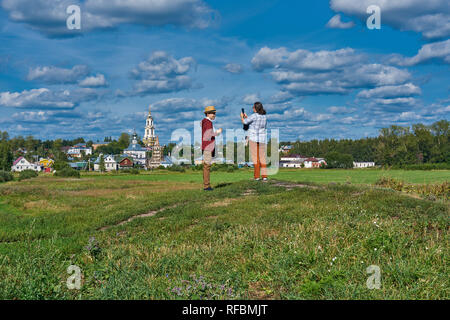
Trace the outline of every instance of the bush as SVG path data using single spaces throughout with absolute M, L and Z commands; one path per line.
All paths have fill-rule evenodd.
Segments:
M 186 171 L 184 167 L 179 165 L 174 165 L 168 168 L 169 171 L 177 172 L 181 172 L 184 173 Z
M 379 186 L 380 186 L 393 189 L 393 190 L 402 191 L 405 184 L 403 181 L 388 177 L 383 177 L 379 179 L 378 179 L 375 184 Z
M 229 173 L 235 172 L 233 171 L 238 170 L 238 166 L 237 165 L 221 164 L 213 164 L 211 168 L 211 171 L 230 172 Z
M 54 162 L 53 167 L 54 170 L 59 171 L 67 168 L 71 168 L 69 164 L 67 162 L 63 161 L 60 161 L 58 160 Z
M 62 168 L 64 169 L 55 172 L 54 175 L 60 177 L 71 177 L 80 178 L 80 172 L 71 168 Z
M 129 168 L 121 170 L 120 169 L 119 173 L 126 174 L 131 174 L 135 175 L 140 174 L 140 170 L 136 168 L 127 169 Z
M 36 171 L 28 169 L 29 170 L 24 170 L 20 172 L 18 180 L 21 181 L 27 179 L 34 178 L 38 176 L 38 173 Z
M 382 177 L 376 182 L 376 186 L 377 185 L 392 189 L 397 191 L 401 191 L 409 193 L 416 193 L 421 195 L 430 200 L 434 200 L 437 198 L 441 198 L 448 199 L 450 195 L 450 183 L 446 182 L 435 184 L 425 184 L 421 185 L 417 184 L 406 184 L 405 182 L 388 177 Z
M 0 170 L 0 184 L 1 182 L 5 182 L 12 181 L 14 179 L 12 174 L 9 172 Z
M 327 162 L 326 168 L 336 168 L 349 169 L 353 168 L 353 156 L 349 154 L 342 154 L 338 152 L 330 152 L 326 154 L 325 158 L 326 164 Z

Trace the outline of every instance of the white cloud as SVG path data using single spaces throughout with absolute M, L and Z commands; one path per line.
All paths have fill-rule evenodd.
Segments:
M 399 97 L 397 98 L 375 98 L 368 101 L 365 105 L 367 111 L 371 112 L 374 116 L 378 116 L 388 114 L 406 112 L 411 111 L 418 108 L 422 104 L 418 99 L 410 97 Z
M 230 63 L 226 65 L 225 65 L 224 69 L 229 72 L 235 74 L 241 74 L 244 70 L 243 66 L 239 64 L 234 63 Z
M 339 14 L 337 14 L 331 18 L 328 22 L 326 26 L 329 28 L 344 29 L 349 29 L 354 27 L 355 25 L 353 21 L 346 22 L 342 22 L 341 19 L 341 15 Z
M 56 97 L 49 89 L 45 88 L 39 89 L 33 89 L 29 91 L 25 90 L 21 92 L 4 92 L 0 93 L 0 106 L 9 107 L 39 107 L 62 108 L 73 108 L 74 104 L 66 100 L 62 97 Z
M 292 94 L 286 91 L 280 91 L 270 97 L 269 102 L 275 104 L 282 103 L 290 101 L 295 98 Z
M 419 95 L 421 94 L 421 89 L 413 84 L 412 83 L 408 83 L 403 85 L 397 86 L 383 86 L 368 90 L 364 90 L 358 93 L 357 97 L 366 99 L 375 98 L 388 98 L 409 97 Z
M 252 59 L 254 69 L 261 72 L 268 70 L 274 81 L 281 85 L 281 90 L 297 96 L 302 95 L 331 94 L 349 94 L 353 89 L 361 88 L 403 84 L 411 78 L 411 74 L 407 71 L 391 66 L 368 62 L 366 56 L 358 53 L 353 49 L 349 48 L 332 51 L 323 50 L 315 52 L 302 49 L 292 52 L 284 48 L 272 49 L 264 46 Z
M 261 100 L 259 94 L 255 93 L 251 94 L 248 94 L 243 97 L 242 100 L 243 103 L 248 105 L 252 105 L 256 102 L 257 102 Z
M 332 106 L 328 108 L 327 107 L 327 111 L 333 114 L 344 114 L 353 113 L 357 110 L 354 108 L 343 107 L 337 106 Z
M 398 55 L 394 55 L 390 60 L 390 62 L 401 66 L 411 66 L 427 62 L 434 59 L 439 60 L 445 63 L 450 64 L 450 39 L 447 40 L 423 45 L 415 56 L 409 58 Z
M 398 115 L 395 116 L 393 120 L 394 121 L 412 121 L 420 120 L 422 117 L 418 114 L 412 111 L 407 111 L 409 112 L 403 112 Z
M 47 121 L 49 117 L 47 113 L 48 112 L 40 111 L 25 111 L 27 112 L 13 113 L 12 118 L 19 121 L 30 122 L 36 122 Z
M 422 34 L 425 38 L 432 39 L 444 38 L 450 36 L 450 8 L 448 0 L 434 0 L 430 1 L 416 0 L 397 0 L 393 1 L 379 0 L 330 0 L 330 6 L 333 11 L 343 13 L 349 16 L 354 16 L 364 21 L 368 18 L 367 9 L 370 5 L 376 5 L 380 7 L 381 11 L 381 22 L 403 31 L 414 31 Z
M 156 51 L 147 60 L 142 62 L 135 68 L 131 72 L 131 76 L 139 81 L 135 83 L 132 95 L 144 95 L 156 93 L 164 93 L 175 92 L 192 88 L 192 81 L 190 77 L 186 75 L 195 65 L 195 60 L 191 57 L 185 57 L 178 60 L 174 58 L 165 52 L 161 51 Z
M 192 87 L 192 82 L 189 76 L 178 76 L 171 79 L 149 80 L 142 80 L 134 85 L 134 90 L 133 95 L 144 95 L 160 93 L 167 93 L 180 91 L 188 89 Z
M 82 78 L 89 74 L 89 68 L 84 65 L 76 65 L 70 69 L 64 68 L 60 68 L 52 66 L 47 66 L 41 67 L 31 68 L 27 76 L 27 80 L 33 81 L 34 80 L 40 81 L 47 84 L 71 84 L 75 83 Z
M 168 77 L 186 74 L 195 65 L 195 61 L 192 57 L 188 57 L 182 58 L 178 60 L 174 58 L 167 53 L 163 51 L 156 51 L 145 61 L 141 62 L 138 66 L 131 71 L 132 76 L 137 79 L 159 79 L 164 77 Z
M 214 105 L 217 109 L 221 109 L 226 107 L 231 100 L 231 99 L 227 97 L 223 97 L 220 99 L 214 99 L 204 98 L 200 99 L 182 98 L 170 98 L 154 102 L 151 105 L 152 110 L 160 112 L 188 112 L 193 111 L 197 113 L 197 116 L 201 116 L 203 111 L 206 106 Z
M 253 58 L 252 61 L 253 68 L 258 71 L 274 68 L 287 68 L 295 70 L 312 71 L 324 71 L 347 66 L 362 60 L 363 56 L 355 53 L 354 49 L 348 48 L 331 51 L 323 50 L 315 52 L 307 50 L 300 49 L 291 53 L 285 48 L 272 49 L 267 47 L 263 47 L 259 51 Z
M 334 117 L 328 114 L 317 113 L 313 113 L 309 111 L 302 107 L 298 107 L 292 106 L 292 107 L 279 114 L 268 113 L 268 119 L 272 125 L 276 126 L 278 125 L 283 127 L 288 125 L 303 124 L 307 124 L 311 125 L 315 123 L 321 123 L 329 121 Z
M 86 32 L 100 28 L 109 28 L 116 27 L 122 24 L 136 24 L 154 26 L 174 25 L 192 28 L 205 28 L 211 25 L 219 15 L 202 0 L 88 0 L 84 1 L 76 0 L 2 0 L 1 5 L 3 9 L 9 13 L 9 19 L 16 22 L 24 23 L 41 32 L 50 36 L 62 36 L 75 35 L 81 33 L 70 30 L 66 27 L 66 8 L 70 5 L 80 5 L 82 16 L 81 32 Z
M 98 98 L 98 93 L 91 89 L 80 89 L 71 91 L 65 90 L 52 91 L 47 88 L 25 90 L 21 92 L 0 92 L 0 106 L 18 108 L 27 108 L 68 109 L 74 108 L 82 102 L 91 101 Z
M 102 74 L 96 74 L 95 76 L 91 76 L 84 79 L 79 82 L 79 86 L 84 87 L 93 87 L 91 88 L 100 87 L 106 87 L 107 85 L 107 83 L 104 75 Z

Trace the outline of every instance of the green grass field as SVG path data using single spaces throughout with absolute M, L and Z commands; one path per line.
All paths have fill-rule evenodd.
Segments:
M 171 173 L 164 171 L 138 175 L 87 174 L 78 179 L 43 176 L 34 179 L 4 183 L 0 187 L 0 299 L 450 299 L 448 262 L 449 254 L 449 205 L 445 199 L 432 201 L 373 185 L 380 177 L 387 176 L 418 184 L 450 181 L 450 171 L 314 170 L 282 170 L 267 183 L 251 181 L 252 170 L 240 170 L 233 173 L 213 172 L 211 178 L 216 191 L 209 193 L 201 191 L 201 172 Z M 66 285 L 69 265 L 78 265 L 83 273 L 81 290 L 69 290 Z M 368 290 L 366 268 L 375 264 L 381 268 L 381 289 Z
M 300 182 L 329 183 L 329 182 L 342 183 L 350 182 L 353 184 L 372 184 L 382 177 L 389 177 L 402 180 L 406 182 L 419 184 L 436 183 L 450 181 L 450 170 L 443 170 L 429 171 L 419 170 L 415 171 L 397 170 L 364 169 L 346 170 L 328 170 L 306 169 L 280 169 L 279 173 L 270 178 L 275 179 Z M 115 174 L 115 178 L 129 180 L 129 179 L 138 180 L 156 181 L 189 182 L 202 183 L 202 177 L 201 172 L 189 171 L 182 173 L 177 173 L 165 171 L 157 171 L 145 175 L 127 176 Z M 224 172 L 213 172 L 211 178 L 213 183 L 223 183 L 236 182 L 253 178 L 253 169 L 242 169 L 231 174 Z M 100 178 L 109 176 L 95 174 L 95 176 Z

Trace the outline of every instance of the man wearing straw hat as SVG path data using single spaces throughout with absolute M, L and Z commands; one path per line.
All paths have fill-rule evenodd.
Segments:
M 203 164 L 203 175 L 204 191 L 211 191 L 213 190 L 210 183 L 210 172 L 212 161 L 212 159 L 215 155 L 215 137 L 220 135 L 222 132 L 222 128 L 215 132 L 213 126 L 213 122 L 216 117 L 216 110 L 214 106 L 207 106 L 204 112 L 206 117 L 201 121 L 202 133 L 202 142 Z

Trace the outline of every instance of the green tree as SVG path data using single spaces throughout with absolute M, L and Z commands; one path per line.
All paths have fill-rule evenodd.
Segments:
M 9 140 L 9 135 L 7 131 L 3 131 L 5 132 L 0 132 L 1 133 L 0 138 L 2 141 L 6 141 Z
M 99 164 L 99 168 L 101 172 L 105 172 L 106 171 L 104 157 L 102 153 L 100 156 Z
M 326 154 L 325 158 L 326 164 L 327 162 L 326 168 L 337 168 L 348 169 L 353 168 L 353 156 L 350 154 L 344 154 L 334 151 Z
M 130 135 L 127 133 L 122 133 L 119 138 L 118 143 L 119 146 L 124 149 L 127 148 L 130 143 Z
M 0 142 L 0 168 L 4 171 L 10 171 L 13 163 L 13 155 L 6 140 Z

